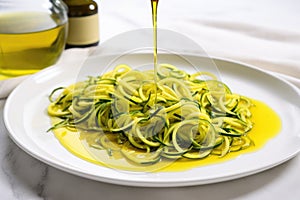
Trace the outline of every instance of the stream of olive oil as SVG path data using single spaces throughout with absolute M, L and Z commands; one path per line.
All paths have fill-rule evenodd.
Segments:
M 152 11 L 152 15 L 153 31 L 153 53 L 154 73 L 155 91 L 155 106 L 157 102 L 157 87 L 158 89 L 157 83 L 158 79 L 157 70 L 158 66 L 157 49 L 157 9 L 159 0 L 151 0 Z
M 48 13 L 36 12 L 15 12 L 17 13 L 0 14 L 0 80 L 1 80 L 16 76 L 34 73 L 44 68 L 54 64 L 58 59 L 63 50 L 66 36 L 65 34 L 66 24 L 58 25 L 57 19 L 51 17 Z
M 182 171 L 207 165 L 215 164 L 238 158 L 240 156 L 262 149 L 267 142 L 273 138 L 280 132 L 281 126 L 281 120 L 274 110 L 261 101 L 253 100 L 255 106 L 251 108 L 252 118 L 254 125 L 253 129 L 248 134 L 254 144 L 248 148 L 240 151 L 228 153 L 226 156 L 222 157 L 211 155 L 203 159 L 197 160 L 180 159 L 172 162 L 168 162 L 162 161 L 152 165 L 140 166 L 129 163 L 119 153 L 112 157 L 108 154 L 106 150 L 99 150 L 89 146 L 88 144 L 85 144 L 88 139 L 82 137 L 82 133 L 76 133 L 69 131 L 66 129 L 60 129 L 54 130 L 55 136 L 68 151 L 80 158 L 89 162 L 115 169 L 134 171 L 157 172 L 161 172 Z

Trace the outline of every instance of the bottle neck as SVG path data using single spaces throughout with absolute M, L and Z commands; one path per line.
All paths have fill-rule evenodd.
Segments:
M 98 7 L 97 3 L 91 0 L 64 0 L 66 4 L 68 7 L 68 17 L 80 17 L 94 15 L 98 13 Z
M 78 5 L 83 5 L 87 4 L 96 3 L 92 0 L 62 0 L 68 5 L 75 5 L 73 6 Z

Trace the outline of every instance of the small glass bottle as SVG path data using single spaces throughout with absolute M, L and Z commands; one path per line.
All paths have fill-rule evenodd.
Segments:
M 68 37 L 66 45 L 66 48 L 70 48 L 77 47 L 81 48 L 86 47 L 97 46 L 99 42 L 99 25 L 98 10 L 98 6 L 96 2 L 92 0 L 64 0 L 64 1 L 68 7 L 68 16 L 69 24 Z

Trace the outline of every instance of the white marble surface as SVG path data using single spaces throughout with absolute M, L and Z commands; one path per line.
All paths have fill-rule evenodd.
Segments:
M 212 0 L 208 1 L 200 0 L 160 0 L 160 20 L 159 27 L 181 32 L 202 45 L 207 51 L 209 55 L 229 58 L 249 63 L 268 70 L 275 71 L 284 75 L 295 84 L 299 83 L 300 75 L 300 1 L 294 0 L 281 1 L 261 0 L 246 1 L 240 0 Z M 3 109 L 6 99 L 1 99 L 0 104 L 0 200 L 28 200 L 43 199 L 66 200 L 96 199 L 115 200 L 120 199 L 127 200 L 142 199 L 146 200 L 159 199 L 205 199 L 209 200 L 220 199 L 232 199 L 251 200 L 262 199 L 267 200 L 280 199 L 297 200 L 300 196 L 300 155 L 281 165 L 261 173 L 240 179 L 214 184 L 190 187 L 174 188 L 141 188 L 113 185 L 94 181 L 69 174 L 47 165 L 35 159 L 16 146 L 9 137 L 3 121 Z M 151 27 L 149 0 L 98 0 L 100 7 L 101 40 L 104 41 L 122 32 L 140 28 Z

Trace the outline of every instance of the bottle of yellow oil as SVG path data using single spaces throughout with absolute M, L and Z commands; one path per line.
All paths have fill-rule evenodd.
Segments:
M 56 63 L 65 47 L 65 44 L 67 32 L 67 23 L 66 6 L 57 1 L 48 0 L 36 1 L 31 0 L 27 1 L 13 0 L 7 4 L 1 5 L 0 1 L 0 7 L 4 8 L 0 10 L 0 80 L 22 75 L 31 74 L 52 65 Z

